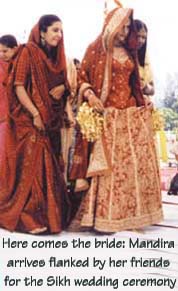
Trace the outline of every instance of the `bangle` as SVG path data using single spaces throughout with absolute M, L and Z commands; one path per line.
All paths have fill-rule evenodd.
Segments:
M 89 87 L 89 89 L 87 89 L 84 93 L 84 98 L 88 100 L 89 97 L 93 95 L 94 95 L 93 89 L 92 91 Z M 86 92 L 87 94 L 86 96 L 85 94 Z

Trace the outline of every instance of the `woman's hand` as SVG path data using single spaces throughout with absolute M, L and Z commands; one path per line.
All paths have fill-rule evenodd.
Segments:
M 43 122 L 39 113 L 33 116 L 33 123 L 36 128 L 41 132 L 44 132 L 45 130 L 45 128 Z
M 66 114 L 68 115 L 68 119 L 70 124 L 70 127 L 74 127 L 76 125 L 76 121 L 74 117 L 73 113 L 69 112 Z
M 88 97 L 88 102 L 89 106 L 93 107 L 95 110 L 102 113 L 104 111 L 104 107 L 103 104 L 100 99 L 97 98 L 96 95 L 90 95 L 89 99 Z
M 146 108 L 148 108 L 152 110 L 153 110 L 154 105 L 153 104 L 153 103 L 150 98 L 149 96 L 144 95 L 144 99 Z
M 65 111 L 67 112 L 67 116 L 71 127 L 74 127 L 76 125 L 76 121 L 73 113 L 71 103 L 70 105 L 69 99 L 66 104 L 66 108 Z
M 84 97 L 86 97 L 88 101 L 89 106 L 93 108 L 97 111 L 102 113 L 104 111 L 104 107 L 102 102 L 101 101 L 95 94 L 91 89 L 87 89 L 84 94 Z
M 147 84 L 143 87 L 145 88 L 142 88 L 142 91 L 144 95 L 150 95 L 150 96 L 154 95 L 154 84 L 151 82 Z
M 16 93 L 18 98 L 20 102 L 27 110 L 32 116 L 33 120 L 33 125 L 40 131 L 45 131 L 45 128 L 39 112 L 38 111 L 38 110 L 32 102 L 27 93 L 26 89 L 24 88 L 25 87 L 20 85 L 16 86 Z
M 63 95 L 65 90 L 65 86 L 63 84 L 58 86 L 57 86 L 50 90 L 49 92 L 52 97 L 57 100 L 60 100 L 62 96 Z
M 145 86 L 145 83 L 143 79 L 141 77 L 140 82 L 140 83 L 141 88 L 142 92 Z

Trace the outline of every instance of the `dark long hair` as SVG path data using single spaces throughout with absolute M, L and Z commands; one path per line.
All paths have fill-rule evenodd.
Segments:
M 61 20 L 58 16 L 51 14 L 46 14 L 48 15 L 43 15 L 39 20 L 39 28 L 40 32 L 47 32 L 48 27 L 52 25 L 55 22 L 59 22 L 57 21 L 61 22 Z M 49 53 L 48 48 L 47 50 L 46 46 L 43 45 L 41 41 L 40 42 L 40 46 L 49 58 L 51 58 L 55 63 L 57 51 L 55 47 L 53 49 L 52 47 Z
M 143 45 L 139 50 L 138 48 L 138 57 L 139 63 L 143 68 L 145 64 L 146 49 L 147 45 L 147 38 L 145 42 Z M 134 24 L 137 32 L 138 32 L 142 29 L 144 29 L 147 33 L 148 31 L 147 27 L 145 23 L 141 21 L 136 19 L 135 21 L 134 19 Z

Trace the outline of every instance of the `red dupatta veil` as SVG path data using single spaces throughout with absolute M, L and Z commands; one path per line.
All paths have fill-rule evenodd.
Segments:
M 112 81 L 112 64 L 113 44 L 113 40 L 115 36 L 122 28 L 126 21 L 130 18 L 131 22 L 130 32 L 127 39 L 126 48 L 129 52 L 133 60 L 134 64 L 134 70 L 132 74 L 130 82 L 132 94 L 135 98 L 137 107 L 144 105 L 144 101 L 140 86 L 140 82 L 138 68 L 138 64 L 136 47 L 137 41 L 136 32 L 134 27 L 132 15 L 133 15 L 133 10 L 131 9 L 119 7 L 112 10 L 107 16 L 105 20 L 101 34 L 98 37 L 87 49 L 81 65 L 81 70 L 78 83 L 80 88 L 79 93 L 79 105 L 83 100 L 83 93 L 86 88 L 92 87 L 95 93 L 104 103 L 108 95 Z M 78 133 L 79 136 L 76 143 L 76 147 L 75 151 L 73 164 L 70 175 L 71 179 L 81 178 L 86 177 L 87 166 L 88 162 L 88 144 L 86 140 L 82 140 L 82 137 L 80 133 Z
M 137 38 L 132 16 L 134 11 L 131 9 L 119 7 L 112 10 L 107 16 L 104 22 L 102 33 L 98 37 L 88 48 L 83 59 L 79 81 L 81 100 L 83 92 L 87 87 L 91 87 L 91 84 L 97 96 L 103 100 L 107 97 L 110 87 L 112 75 L 112 68 L 111 64 L 113 49 L 113 40 L 115 36 L 120 30 L 129 17 L 131 20 L 131 26 L 129 35 L 127 39 L 126 47 L 131 55 L 133 59 L 135 65 L 135 69 L 132 76 L 131 85 L 132 89 L 132 93 L 136 100 L 137 106 L 141 106 L 144 105 L 144 101 L 140 87 L 140 82 L 138 70 L 138 63 L 136 46 L 137 44 Z M 104 95 L 103 91 L 105 91 L 105 98 Z M 104 76 L 102 78 L 99 76 Z

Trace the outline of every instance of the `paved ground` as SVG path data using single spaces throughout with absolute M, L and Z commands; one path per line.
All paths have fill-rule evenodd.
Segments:
M 68 276 L 72 279 L 77 277 L 84 278 L 95 276 L 98 278 L 102 277 L 119 278 L 121 283 L 124 278 L 137 279 L 154 278 L 159 283 L 165 280 L 166 286 L 145 287 L 141 286 L 134 287 L 112 286 L 93 287 L 85 286 L 85 288 L 72 286 L 66 286 L 60 289 L 66 291 L 70 290 L 95 291 L 107 290 L 107 291 L 116 289 L 129 291 L 138 290 L 150 290 L 151 287 L 156 291 L 173 290 L 178 291 L 178 200 L 178 196 L 169 196 L 166 191 L 162 191 L 162 195 L 164 214 L 164 221 L 157 225 L 151 226 L 146 228 L 141 231 L 124 231 L 109 236 L 105 235 L 97 235 L 89 232 L 75 233 L 64 232 L 60 235 L 40 236 L 33 236 L 25 234 L 13 233 L 0 229 L 0 275 L 0 290 L 7 291 L 26 291 L 25 286 L 11 287 L 4 286 L 4 279 L 7 274 L 11 277 L 19 278 L 24 278 L 24 276 L 31 276 L 46 279 L 49 274 L 52 276 Z M 65 268 L 59 270 L 59 268 L 50 268 L 47 266 L 44 268 L 29 268 L 25 267 L 7 268 L 7 262 L 11 259 L 24 259 L 25 257 L 31 259 L 45 259 L 47 264 L 51 256 L 64 259 L 71 257 L 79 259 L 89 258 L 91 265 L 87 268 Z M 151 247 L 143 248 L 130 248 L 130 241 L 136 242 L 137 238 L 141 242 L 146 242 L 151 240 L 160 244 L 167 241 L 173 242 L 174 247 L 162 246 L 158 248 Z M 68 244 L 68 248 L 44 248 L 32 249 L 30 246 L 33 240 L 42 245 L 45 242 L 51 241 L 60 243 L 64 242 Z M 2 240 L 8 241 L 27 241 L 29 248 L 12 248 L 2 247 Z M 127 264 L 123 267 L 112 268 L 107 266 L 110 258 L 116 260 L 126 260 Z M 93 268 L 93 256 L 107 262 L 102 271 L 97 268 Z M 33 285 L 30 289 L 34 291 L 47 290 L 57 291 L 61 287 L 55 285 L 50 288 L 44 285 L 42 289 Z M 141 259 L 143 261 L 148 260 L 147 264 L 152 259 L 159 264 L 157 267 L 150 266 L 146 267 L 140 266 Z M 126 248 L 109 247 L 110 243 L 112 247 L 117 241 L 124 241 Z M 103 243 L 103 248 L 95 248 L 94 245 L 97 240 Z M 74 248 L 72 244 L 73 239 L 77 243 L 81 242 L 80 247 Z M 138 260 L 137 267 L 131 267 L 131 260 Z M 85 243 L 90 243 L 90 248 L 82 247 Z M 169 264 L 166 268 L 163 264 L 166 259 Z

